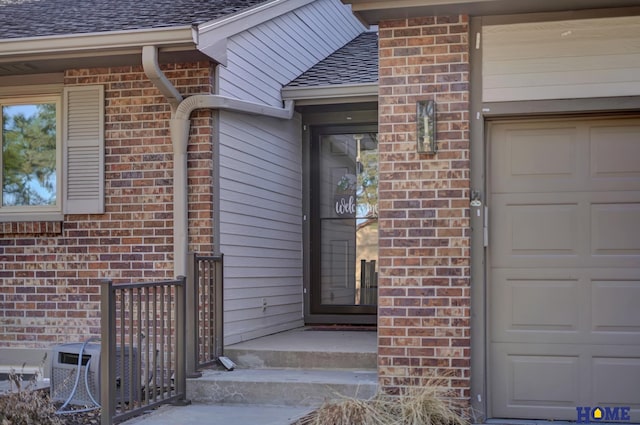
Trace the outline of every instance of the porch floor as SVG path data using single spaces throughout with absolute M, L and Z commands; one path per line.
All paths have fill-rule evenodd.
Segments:
M 329 327 L 303 327 L 226 346 L 224 350 L 248 350 L 328 352 L 373 353 L 377 353 L 377 333 L 375 328 L 367 329 L 341 327 L 331 331 Z

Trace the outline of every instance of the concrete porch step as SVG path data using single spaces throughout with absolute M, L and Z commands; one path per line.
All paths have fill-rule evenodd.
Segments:
M 221 368 L 214 370 L 205 370 L 202 377 L 187 381 L 187 397 L 195 403 L 206 404 L 226 404 L 304 406 L 317 407 L 327 400 L 344 397 L 369 398 L 375 395 L 378 386 L 377 365 L 377 335 L 375 331 L 320 331 L 301 328 L 227 346 L 223 354 L 237 364 L 235 370 L 227 371 Z
M 247 350 L 235 348 L 225 350 L 225 355 L 234 361 L 239 368 L 244 369 L 281 368 L 308 369 L 376 369 L 377 357 L 375 353 L 334 351 L 330 352 L 304 351 L 264 350 Z
M 377 392 L 377 370 L 275 369 L 236 369 L 232 371 L 205 370 L 201 378 L 187 380 L 187 398 L 195 403 L 212 404 L 233 404 L 237 403 L 294 406 L 319 406 L 326 400 L 344 397 L 370 398 Z
M 376 332 L 364 331 L 318 331 L 301 328 L 240 343 L 225 347 L 225 355 L 234 361 L 241 368 L 286 368 L 309 369 L 377 369 L 377 343 Z
M 133 419 L 132 424 L 141 425 L 205 424 L 216 425 L 238 424 L 288 425 L 312 411 L 327 400 L 354 397 L 364 399 L 373 397 L 377 393 L 378 379 L 376 367 L 377 335 L 375 331 L 310 330 L 306 328 L 300 328 L 243 342 L 225 347 L 225 355 L 235 362 L 237 366 L 233 371 L 226 371 L 220 365 L 216 369 L 202 370 L 203 377 L 187 379 L 186 396 L 194 404 L 184 407 L 163 407 L 138 421 Z

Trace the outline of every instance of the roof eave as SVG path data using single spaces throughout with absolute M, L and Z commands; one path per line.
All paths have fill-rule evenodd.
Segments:
M 145 45 L 152 45 L 162 48 L 189 48 L 194 49 L 198 42 L 198 32 L 191 26 L 179 26 L 173 27 L 123 31 L 91 33 L 74 35 L 50 36 L 0 40 L 0 62 L 12 61 L 17 59 L 26 60 L 46 59 L 75 56 L 87 53 L 97 56 L 123 54 L 138 50 Z
M 289 87 L 284 87 L 281 91 L 283 100 L 294 100 L 297 106 L 316 105 L 331 103 L 352 103 L 377 102 L 378 98 L 378 82 L 371 82 L 369 83 L 347 84 L 342 84 L 319 86 Z
M 476 16 L 553 12 L 568 10 L 578 10 L 629 7 L 637 6 L 637 0 L 521 0 L 517 1 L 511 0 L 397 0 L 393 1 L 381 0 L 341 0 L 346 4 L 350 4 L 354 13 L 362 20 L 368 24 L 377 24 L 381 21 L 397 19 L 404 19 L 412 17 L 463 14 Z

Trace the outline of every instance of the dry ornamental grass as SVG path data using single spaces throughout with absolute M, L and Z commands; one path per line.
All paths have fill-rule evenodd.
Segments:
M 63 423 L 55 413 L 55 408 L 50 401 L 47 390 L 34 390 L 35 378 L 25 384 L 22 379 L 22 375 L 12 371 L 9 375 L 9 381 L 16 390 L 0 397 L 0 425 L 63 425 Z
M 456 408 L 447 398 L 448 390 L 433 383 L 425 387 L 409 389 L 406 393 L 400 396 L 393 396 L 380 394 L 369 400 L 362 400 L 349 398 L 325 403 L 318 409 L 298 421 L 293 425 L 436 425 L 468 425 L 468 421 L 461 415 L 463 408 Z
M 52 403 L 48 388 L 37 389 L 37 375 L 27 381 L 23 381 L 23 374 L 12 371 L 9 375 L 9 380 L 12 388 L 11 392 L 0 396 L 0 425 L 98 425 L 100 421 L 100 409 L 95 409 L 82 412 L 72 412 L 61 414 L 57 413 L 62 403 Z M 83 410 L 83 407 L 75 406 L 69 410 Z

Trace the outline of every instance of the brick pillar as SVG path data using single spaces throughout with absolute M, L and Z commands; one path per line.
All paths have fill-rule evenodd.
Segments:
M 379 369 L 381 386 L 388 392 L 399 393 L 406 387 L 424 385 L 430 377 L 444 377 L 457 399 L 468 400 L 470 396 L 470 266 L 469 189 L 469 29 L 467 16 L 439 16 L 380 22 L 379 118 L 380 181 L 379 186 L 380 233 L 379 324 Z M 416 154 L 416 100 L 432 99 L 437 102 L 437 126 L 438 154 Z

